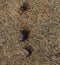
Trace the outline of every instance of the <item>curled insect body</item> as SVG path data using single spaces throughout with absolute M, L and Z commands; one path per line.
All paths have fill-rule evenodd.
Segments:
M 23 50 L 26 57 L 29 57 L 32 53 L 33 50 L 31 46 L 27 46 L 23 48 L 25 49 Z
M 20 41 L 24 41 L 28 38 L 29 34 L 29 31 L 24 29 L 25 30 L 21 30 L 20 33 L 21 33 L 20 37 Z

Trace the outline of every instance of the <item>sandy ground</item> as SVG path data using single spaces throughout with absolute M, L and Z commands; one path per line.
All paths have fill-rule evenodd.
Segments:
M 23 4 L 26 1 L 24 0 L 0 0 L 0 65 L 60 65 L 60 0 L 27 0 L 27 3 L 30 4 L 26 7 L 30 7 L 25 11 L 21 13 L 23 14 L 21 14 L 20 8 Z M 23 29 L 28 29 L 30 32 L 28 39 L 27 39 L 23 42 L 19 40 L 20 36 L 20 30 L 22 30 Z M 30 47 L 31 45 L 32 50 L 33 48 L 32 52 L 29 57 L 26 57 L 26 53 L 28 53 L 26 50 L 25 52 L 23 48 L 26 47 Z

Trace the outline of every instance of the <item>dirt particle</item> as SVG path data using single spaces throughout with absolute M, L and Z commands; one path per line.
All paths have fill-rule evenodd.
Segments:
M 29 9 L 29 5 L 28 2 L 24 2 L 23 5 L 20 6 L 19 12 L 22 13 L 23 13 Z
M 60 53 L 58 53 L 54 55 L 57 57 L 60 57 Z

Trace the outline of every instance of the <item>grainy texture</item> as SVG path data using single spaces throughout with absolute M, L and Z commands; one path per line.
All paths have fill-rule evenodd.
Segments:
M 28 4 L 29 2 L 30 9 L 26 11 L 21 15 L 20 15 L 19 11 L 20 5 L 21 7 L 24 1 L 25 3 L 25 0 L 0 0 L 0 65 L 60 65 L 60 54 L 59 56 L 60 52 L 60 0 L 27 0 Z M 19 40 L 19 36 L 20 30 L 24 29 L 24 28 L 26 29 L 27 28 L 31 31 L 29 36 L 28 40 L 27 40 L 24 42 L 20 42 Z M 30 45 L 33 47 L 34 51 L 32 51 L 32 53 L 29 58 L 26 58 L 24 54 L 22 54 L 23 52 L 23 47 L 26 46 L 27 46 Z

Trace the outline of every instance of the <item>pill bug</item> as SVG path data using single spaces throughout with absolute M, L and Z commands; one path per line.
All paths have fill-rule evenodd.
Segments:
M 24 49 L 25 56 L 28 57 L 32 54 L 33 49 L 32 46 L 28 45 L 30 46 L 25 46 Z
M 25 29 L 24 29 L 20 31 L 20 35 L 21 33 L 20 37 L 20 41 L 24 41 L 28 38 L 29 34 L 30 31 L 29 31 Z

